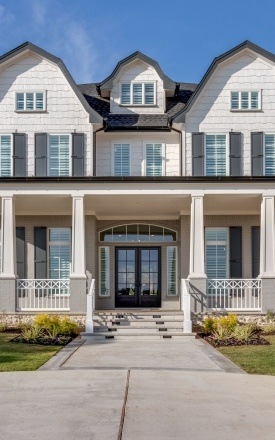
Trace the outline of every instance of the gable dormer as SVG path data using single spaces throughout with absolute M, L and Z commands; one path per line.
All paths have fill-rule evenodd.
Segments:
M 110 99 L 110 112 L 116 114 L 129 114 L 133 113 L 138 114 L 161 114 L 166 112 L 166 97 L 173 96 L 175 89 L 175 83 L 168 77 L 164 74 L 156 61 L 139 52 L 136 52 L 119 62 L 110 76 L 100 84 L 100 88 L 101 96 Z

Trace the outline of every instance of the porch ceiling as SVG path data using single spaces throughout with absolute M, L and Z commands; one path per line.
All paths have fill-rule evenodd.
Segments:
M 89 215 L 94 214 L 99 219 L 123 219 L 127 220 L 166 219 L 178 219 L 180 215 L 190 215 L 191 201 L 190 195 L 182 195 L 178 194 L 168 195 L 131 195 L 127 194 L 115 195 L 105 195 L 86 195 L 84 199 L 85 201 L 85 213 Z M 261 203 L 261 195 L 214 195 L 204 195 L 204 215 L 260 215 Z M 72 215 L 72 200 L 70 195 L 23 195 L 15 197 L 15 211 L 16 215 Z
M 123 219 L 127 220 L 158 219 L 178 219 L 181 212 L 184 211 L 190 213 L 190 196 L 176 195 L 168 195 L 107 195 L 85 196 L 85 209 L 86 213 L 92 213 L 96 215 L 98 219 Z

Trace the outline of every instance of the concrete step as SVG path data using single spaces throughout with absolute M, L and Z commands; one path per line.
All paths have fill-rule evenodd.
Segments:
M 176 339 L 186 337 L 190 337 L 195 338 L 195 333 L 187 334 L 182 333 L 184 332 L 174 332 L 176 333 L 169 332 L 165 332 L 165 334 L 159 333 L 131 333 L 127 332 L 116 334 L 109 334 L 105 332 L 99 332 L 97 333 L 89 334 L 85 333 L 81 333 L 81 339 L 84 339 L 91 343 L 99 341 L 125 340 L 129 340 L 133 341 L 138 340 L 143 340 L 168 339 L 168 340 L 172 339 Z
M 96 329 L 95 327 L 94 332 L 96 333 L 117 334 L 122 334 L 126 333 L 133 334 L 140 334 L 147 333 L 145 334 L 160 333 L 169 333 L 181 332 L 183 331 L 183 327 L 168 328 L 164 327 L 158 327 L 154 328 L 150 327 L 134 328 L 119 328 L 119 327 L 115 329 L 100 328 Z
M 94 327 L 97 328 L 108 328 L 112 329 L 119 328 L 150 328 L 165 327 L 170 328 L 179 327 L 183 327 L 183 320 L 173 320 L 169 321 L 163 320 L 150 321 L 146 320 L 147 321 L 108 321 L 104 322 L 100 321 L 94 321 Z

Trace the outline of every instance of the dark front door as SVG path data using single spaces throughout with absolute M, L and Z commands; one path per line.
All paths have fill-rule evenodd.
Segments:
M 161 301 L 161 255 L 159 247 L 117 247 L 116 250 L 116 307 L 160 307 Z

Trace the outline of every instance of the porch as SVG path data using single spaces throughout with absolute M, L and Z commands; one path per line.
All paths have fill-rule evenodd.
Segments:
M 94 309 L 116 310 L 116 293 L 120 288 L 116 282 L 118 277 L 116 249 L 145 249 L 149 251 L 159 248 L 159 284 L 149 279 L 153 270 L 148 269 L 148 286 L 142 290 L 145 299 L 151 299 L 158 290 L 160 301 L 156 306 L 164 310 L 184 310 L 184 304 L 181 280 L 188 279 L 189 293 L 191 300 L 191 312 L 204 313 L 208 311 L 264 312 L 275 306 L 274 295 L 274 196 L 264 195 L 260 192 L 245 194 L 223 194 L 184 192 L 176 188 L 165 191 L 136 190 L 131 193 L 110 195 L 110 191 L 99 194 L 74 194 L 70 191 L 65 194 L 17 194 L 2 197 L 1 210 L 1 263 L 0 286 L 1 290 L 0 309 L 6 313 L 48 311 L 85 315 L 87 308 L 87 279 L 95 279 Z M 51 238 L 49 234 L 65 229 L 70 231 L 70 240 L 58 237 Z M 123 292 L 130 298 L 136 288 L 126 286 L 136 283 L 130 277 Z M 241 229 L 240 248 L 234 248 L 231 236 L 237 238 Z M 45 241 L 39 241 L 35 231 L 44 227 Z M 50 263 L 55 257 L 58 261 L 58 268 Z M 115 238 L 110 241 L 110 230 Z M 102 248 L 107 250 L 103 259 Z M 20 234 L 24 228 L 24 241 Z M 239 262 L 238 251 L 242 254 Z

